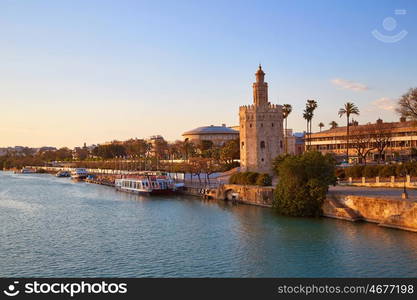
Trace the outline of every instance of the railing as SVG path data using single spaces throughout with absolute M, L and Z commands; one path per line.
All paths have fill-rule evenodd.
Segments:
M 198 180 L 189 181 L 191 180 L 185 180 L 184 183 L 185 187 L 191 188 L 202 189 L 213 189 L 217 188 L 220 184 L 220 182 L 213 180 L 209 182 L 207 181 L 203 181 L 199 182 Z
M 405 186 L 411 188 L 417 188 L 417 178 L 412 178 L 409 174 L 404 177 L 398 177 L 394 176 L 384 177 L 379 177 L 379 176 L 371 178 L 362 177 L 360 178 L 356 178 L 348 177 L 347 180 L 339 181 L 339 184 L 344 185 L 358 186 L 377 187 L 396 187 L 400 188 Z

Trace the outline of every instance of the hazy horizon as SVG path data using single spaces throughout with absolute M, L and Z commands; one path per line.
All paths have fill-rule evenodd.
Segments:
M 47 146 L 68 147 L 102 143 L 116 139 L 142 138 L 158 134 L 169 140 L 181 139 L 182 133 L 195 127 L 226 124 L 230 126 L 238 125 L 238 106 L 252 104 L 252 85 L 258 64 L 262 62 L 269 88 L 269 102 L 293 104 L 293 111 L 288 120 L 288 126 L 296 132 L 304 130 L 305 124 L 302 114 L 306 99 L 316 99 L 319 105 L 313 120 L 313 131 L 318 131 L 318 122 L 324 122 L 326 130 L 333 119 L 343 126 L 346 120 L 338 118 L 337 111 L 347 101 L 353 101 L 360 109 L 359 123 L 374 122 L 380 117 L 385 121 L 395 121 L 400 118 L 394 111 L 396 99 L 416 85 L 417 61 L 414 56 L 417 51 L 416 25 L 417 3 L 413 1 L 360 1 L 340 2 L 300 1 L 227 1 L 174 1 L 38 1 L 34 2 L 4 1 L 0 2 L 0 52 L 2 59 L 0 74 L 0 103 L 3 113 L 0 119 L 0 147 L 19 145 L 33 147 Z M 384 42 L 374 36 L 374 30 L 391 37 L 406 30 L 407 35 L 395 42 Z

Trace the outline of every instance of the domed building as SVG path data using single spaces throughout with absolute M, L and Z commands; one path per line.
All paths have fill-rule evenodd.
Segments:
M 238 139 L 239 137 L 239 131 L 233 129 L 228 127 L 224 124 L 221 126 L 216 126 L 212 125 L 208 126 L 200 127 L 194 129 L 183 133 L 182 136 L 186 139 L 193 142 L 198 143 L 202 141 L 210 141 L 217 146 L 221 146 L 228 141 Z

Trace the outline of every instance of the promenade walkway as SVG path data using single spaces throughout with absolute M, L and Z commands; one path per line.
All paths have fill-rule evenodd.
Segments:
M 373 188 L 369 187 L 342 186 L 341 186 L 331 186 L 328 191 L 338 194 L 347 195 L 362 196 L 371 197 L 386 198 L 390 198 L 401 199 L 401 195 L 404 189 L 400 188 L 383 188 L 377 187 Z M 410 200 L 417 200 L 417 189 L 406 189 Z

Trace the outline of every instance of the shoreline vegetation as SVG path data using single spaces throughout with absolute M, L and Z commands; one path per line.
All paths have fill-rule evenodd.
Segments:
M 92 150 L 86 147 L 78 148 L 74 151 L 64 147 L 56 150 L 35 151 L 27 147 L 18 153 L 11 151 L 0 157 L 0 169 L 20 169 L 26 166 L 58 166 L 80 168 L 137 171 L 164 171 L 174 173 L 191 174 L 201 182 L 201 174 L 207 174 L 208 180 L 211 174 L 228 171 L 238 166 L 239 150 L 239 140 L 231 140 L 218 147 L 209 141 L 203 141 L 196 143 L 188 141 L 177 141 L 173 143 L 169 143 L 163 139 L 157 140 L 152 144 L 140 139 L 133 139 L 122 142 L 114 141 L 109 144 L 95 146 Z
M 317 217 L 322 215 L 322 207 L 330 185 L 336 185 L 335 166 L 336 162 L 331 155 L 323 155 L 319 152 L 310 151 L 297 156 L 287 155 L 281 156 L 276 159 L 274 163 L 275 168 L 274 170 L 279 179 L 274 191 L 273 208 L 282 215 L 304 217 Z

